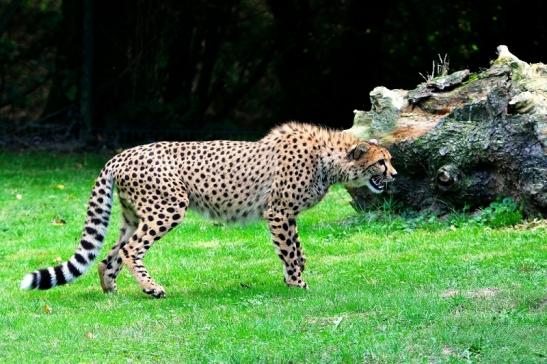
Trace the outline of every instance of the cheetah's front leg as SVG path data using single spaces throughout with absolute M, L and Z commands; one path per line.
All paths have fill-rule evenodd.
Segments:
M 302 275 L 305 259 L 302 254 L 300 244 L 296 230 L 296 222 L 293 216 L 287 213 L 280 213 L 270 212 L 266 214 L 270 231 L 272 235 L 273 241 L 277 254 L 284 264 L 284 277 L 285 283 L 289 286 L 293 286 L 307 289 L 308 285 L 302 280 Z
M 305 270 L 306 260 L 298 235 L 298 230 L 296 224 L 294 226 L 294 240 L 296 247 L 297 261 L 300 267 L 302 272 Z

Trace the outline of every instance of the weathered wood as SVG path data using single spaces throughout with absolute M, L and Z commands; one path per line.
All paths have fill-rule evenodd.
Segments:
M 498 46 L 499 56 L 487 70 L 472 75 L 466 70 L 428 80 L 413 90 L 389 90 L 380 86 L 371 92 L 372 109 L 366 112 L 356 111 L 353 127 L 347 131 L 366 139 L 375 138 L 388 146 L 394 157 L 393 163 L 399 173 L 398 180 L 389 186 L 387 194 L 403 205 L 418 210 L 431 210 L 443 213 L 453 208 L 485 206 L 500 196 L 511 196 L 522 203 L 526 214 L 547 216 L 547 66 L 540 64 L 527 64 L 511 54 L 505 46 Z M 365 189 L 354 189 L 349 191 L 357 206 L 367 206 L 368 201 L 377 202 L 380 197 L 372 195 Z

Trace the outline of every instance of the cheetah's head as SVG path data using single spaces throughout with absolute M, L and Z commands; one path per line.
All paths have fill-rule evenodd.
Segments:
M 347 155 L 347 165 L 345 169 L 345 175 L 346 179 L 344 182 L 345 185 L 352 188 L 366 186 L 374 193 L 382 193 L 387 182 L 393 181 L 397 173 L 391 163 L 392 156 L 387 149 L 378 145 L 377 141 L 374 139 L 368 142 L 361 143 L 351 148 Z

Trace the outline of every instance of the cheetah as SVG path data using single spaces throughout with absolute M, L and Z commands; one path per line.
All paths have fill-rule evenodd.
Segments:
M 98 268 L 101 286 L 104 292 L 116 292 L 116 279 L 123 265 L 127 266 L 145 294 L 158 298 L 166 296 L 164 288 L 155 282 L 143 264 L 144 255 L 155 242 L 182 222 L 187 209 L 193 209 L 215 219 L 231 222 L 260 218 L 265 219 L 270 231 L 275 250 L 284 267 L 284 282 L 289 286 L 308 288 L 302 276 L 306 261 L 297 231 L 296 219 L 299 213 L 317 204 L 333 184 L 338 183 L 351 187 L 367 186 L 373 193 L 382 193 L 386 182 L 392 181 L 397 173 L 391 164 L 391 156 L 388 150 L 378 145 L 375 140 L 365 142 L 346 132 L 323 128 L 309 124 L 290 122 L 274 128 L 263 138 L 255 142 L 234 141 L 176 142 L 157 142 L 128 149 L 110 159 L 101 171 L 92 190 L 82 235 L 76 251 L 67 261 L 57 266 L 38 270 L 26 275 L 21 282 L 21 289 L 47 289 L 70 282 L 87 271 L 102 247 L 111 211 L 114 186 L 117 190 L 122 212 L 122 224 L 118 240 Z

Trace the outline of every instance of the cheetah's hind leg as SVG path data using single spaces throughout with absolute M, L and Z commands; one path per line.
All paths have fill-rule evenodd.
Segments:
M 119 250 L 126 244 L 137 228 L 138 222 L 138 218 L 134 212 L 124 200 L 120 199 L 122 210 L 122 224 L 118 240 L 104 260 L 99 263 L 98 270 L 101 286 L 104 293 L 112 293 L 116 291 L 116 279 L 122 267 L 122 260 L 119 254 Z
M 122 261 L 128 268 L 139 284 L 143 292 L 157 298 L 165 297 L 165 292 L 164 288 L 156 283 L 152 278 L 143 264 L 144 255 L 153 244 L 183 220 L 188 203 L 188 198 L 187 193 L 180 191 L 172 191 L 173 195 L 166 197 L 152 208 L 151 211 L 144 210 L 139 212 L 140 220 L 138 226 L 129 240 L 124 246 L 120 248 Z M 175 197 L 174 192 L 179 192 Z

